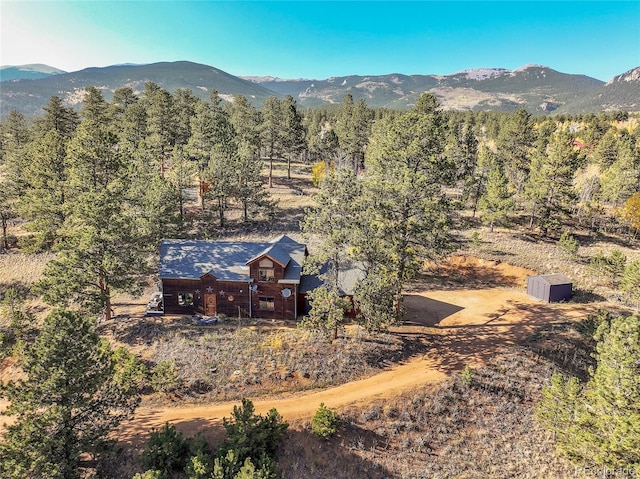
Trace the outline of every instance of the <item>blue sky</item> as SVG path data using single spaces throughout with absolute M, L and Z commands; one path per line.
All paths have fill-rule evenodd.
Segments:
M 169 1 L 0 1 L 1 40 L 0 65 L 43 63 L 69 71 L 121 63 L 150 63 L 160 61 L 188 60 L 214 66 L 235 75 L 269 75 L 287 78 L 323 78 L 353 74 L 368 75 L 393 73 L 416 74 L 449 74 L 468 68 L 497 67 L 513 69 L 529 63 L 541 64 L 563 72 L 585 74 L 605 81 L 640 64 L 640 1 L 525 2 L 521 1 L 376 2 L 262 1 L 243 2 Z

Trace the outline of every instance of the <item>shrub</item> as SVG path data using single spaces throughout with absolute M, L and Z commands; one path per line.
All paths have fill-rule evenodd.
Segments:
M 154 391 L 159 392 L 170 392 L 178 388 L 179 384 L 179 380 L 176 365 L 174 361 L 162 361 L 157 363 L 153 370 L 151 378 L 151 385 Z
M 578 240 L 573 236 L 567 232 L 563 232 L 559 239 L 557 243 L 557 247 L 560 252 L 566 257 L 571 258 L 575 258 L 578 256 L 579 244 Z
M 214 462 L 214 477 L 216 477 L 216 469 L 225 471 L 223 477 L 235 477 L 240 471 L 248 458 L 258 471 L 264 471 L 260 477 L 269 478 L 275 474 L 274 459 L 281 438 L 288 425 L 282 418 L 275 409 L 271 409 L 265 417 L 254 414 L 254 407 L 252 401 L 243 398 L 241 406 L 234 406 L 232 419 L 223 418 L 223 425 L 226 431 L 226 438 L 222 445 L 218 448 L 217 457 Z
M 339 416 L 332 410 L 325 406 L 325 404 L 321 403 L 312 420 L 311 425 L 313 432 L 320 437 L 327 438 L 335 434 L 340 424 Z
M 137 357 L 124 347 L 120 346 L 113 353 L 113 358 L 115 365 L 115 371 L 114 380 L 126 390 L 135 391 L 139 391 L 143 389 L 146 384 L 148 372 L 147 368 Z
M 189 455 L 189 442 L 183 436 L 174 426 L 167 423 L 163 428 L 159 430 L 153 429 L 150 434 L 149 440 L 146 447 L 141 456 L 141 462 L 146 468 L 160 472 L 159 478 L 169 477 L 172 472 L 184 469 Z
M 473 373 L 471 369 L 468 364 L 467 364 L 460 374 L 460 380 L 463 386 L 467 388 L 471 387 L 473 383 L 474 378 L 473 377 Z
M 190 479 L 202 479 L 210 477 L 213 470 L 213 466 L 211 456 L 203 452 L 201 452 L 189 458 L 185 470 L 189 478 Z
M 163 477 L 161 472 L 156 470 L 148 470 L 143 473 L 138 473 L 134 475 L 132 479 L 162 479 L 162 476 Z

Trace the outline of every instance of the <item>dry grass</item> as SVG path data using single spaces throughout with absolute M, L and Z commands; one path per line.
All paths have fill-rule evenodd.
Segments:
M 336 340 L 329 342 L 314 334 L 291 327 L 271 326 L 250 326 L 220 325 L 209 327 L 194 326 L 188 318 L 170 321 L 148 318 L 113 322 L 101 325 L 101 331 L 117 343 L 125 344 L 137 351 L 150 368 L 162 361 L 173 361 L 178 366 L 179 388 L 168 396 L 158 394 L 154 397 L 148 397 L 147 401 L 155 402 L 178 398 L 203 401 L 236 399 L 278 392 L 307 389 L 342 384 L 372 374 L 412 354 L 422 345 L 418 338 L 413 341 L 390 334 L 371 336 L 359 328 L 350 328 Z
M 8 252 L 10 253 L 0 254 L 0 294 L 10 287 L 28 287 L 36 281 L 40 279 L 45 266 L 49 260 L 53 258 L 53 254 L 47 253 L 29 255 L 25 255 L 19 252 Z
M 496 357 L 486 366 L 473 371 L 471 386 L 456 377 L 434 388 L 417 389 L 389 401 L 373 403 L 365 409 L 348 409 L 339 411 L 344 425 L 337 436 L 327 441 L 319 439 L 312 434 L 308 423 L 293 425 L 279 456 L 278 463 L 284 478 L 341 478 L 366 477 L 371 479 L 394 478 L 542 478 L 585 477 L 569 462 L 556 456 L 551 438 L 538 425 L 533 414 L 533 406 L 540 396 L 541 388 L 554 372 L 584 370 L 591 344 L 573 329 L 565 326 L 546 329 L 525 343 L 516 345 L 507 353 Z
M 617 237 L 593 236 L 573 232 L 580 243 L 577 259 L 566 258 L 556 247 L 557 239 L 541 237 L 525 229 L 507 230 L 497 230 L 491 233 L 488 228 L 477 228 L 481 242 L 474 246 L 471 241 L 472 230 L 467 230 L 460 233 L 461 250 L 484 258 L 501 261 L 531 269 L 539 274 L 563 273 L 574 281 L 575 301 L 586 302 L 598 300 L 607 300 L 616 305 L 621 306 L 621 294 L 603 279 L 597 277 L 589 267 L 589 259 L 601 251 L 608 255 L 615 249 L 622 251 L 627 257 L 628 261 L 640 260 L 640 250 L 636 244 L 631 244 L 621 240 Z

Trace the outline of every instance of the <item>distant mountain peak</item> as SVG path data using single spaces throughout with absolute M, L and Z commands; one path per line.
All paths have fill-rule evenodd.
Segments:
M 240 76 L 239 78 L 256 83 L 262 83 L 285 82 L 301 82 L 314 81 L 313 79 L 301 78 L 292 79 L 270 76 Z
M 30 80 L 43 78 L 54 75 L 63 74 L 66 72 L 57 68 L 42 64 L 28 64 L 24 65 L 10 65 L 0 66 L 0 81 L 7 81 Z
M 13 69 L 17 71 L 28 72 L 34 72 L 46 74 L 57 74 L 66 73 L 66 72 L 57 68 L 48 65 L 42 64 L 28 64 L 24 65 L 8 65 L 0 66 L 0 72 L 9 69 Z
M 611 79 L 607 84 L 608 85 L 619 82 L 631 82 L 640 81 L 640 66 L 628 71 Z
M 548 67 L 543 65 L 537 64 L 527 64 L 513 70 L 513 72 L 516 72 L 525 71 L 532 68 L 549 69 L 551 69 Z
M 477 68 L 473 69 L 468 69 L 458 72 L 452 75 L 464 75 L 467 79 L 474 80 L 483 80 L 501 75 L 508 72 L 508 70 L 501 68 Z

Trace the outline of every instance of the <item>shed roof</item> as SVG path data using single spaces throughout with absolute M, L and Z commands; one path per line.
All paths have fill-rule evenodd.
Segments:
M 354 295 L 355 286 L 358 280 L 364 277 L 364 271 L 361 264 L 355 263 L 346 263 L 340 265 L 338 273 L 338 279 L 339 295 Z M 329 266 L 327 262 L 321 269 L 318 274 L 306 274 L 302 276 L 299 291 L 303 294 L 311 291 L 323 284 L 322 276 L 328 272 Z
M 566 276 L 562 274 L 550 274 L 546 275 L 533 276 L 533 278 L 538 277 L 542 279 L 546 282 L 551 285 L 557 285 L 572 284 L 572 280 Z
M 286 266 L 284 279 L 295 283 L 300 280 L 301 268 L 306 252 L 306 246 L 293 240 L 286 236 L 282 236 L 270 242 L 228 242 L 201 240 L 182 240 L 166 239 L 161 242 L 159 272 L 160 279 L 198 279 L 208 273 L 219 280 L 232 281 L 251 282 L 250 271 L 248 264 L 252 260 L 264 255 L 268 256 L 277 262 Z

